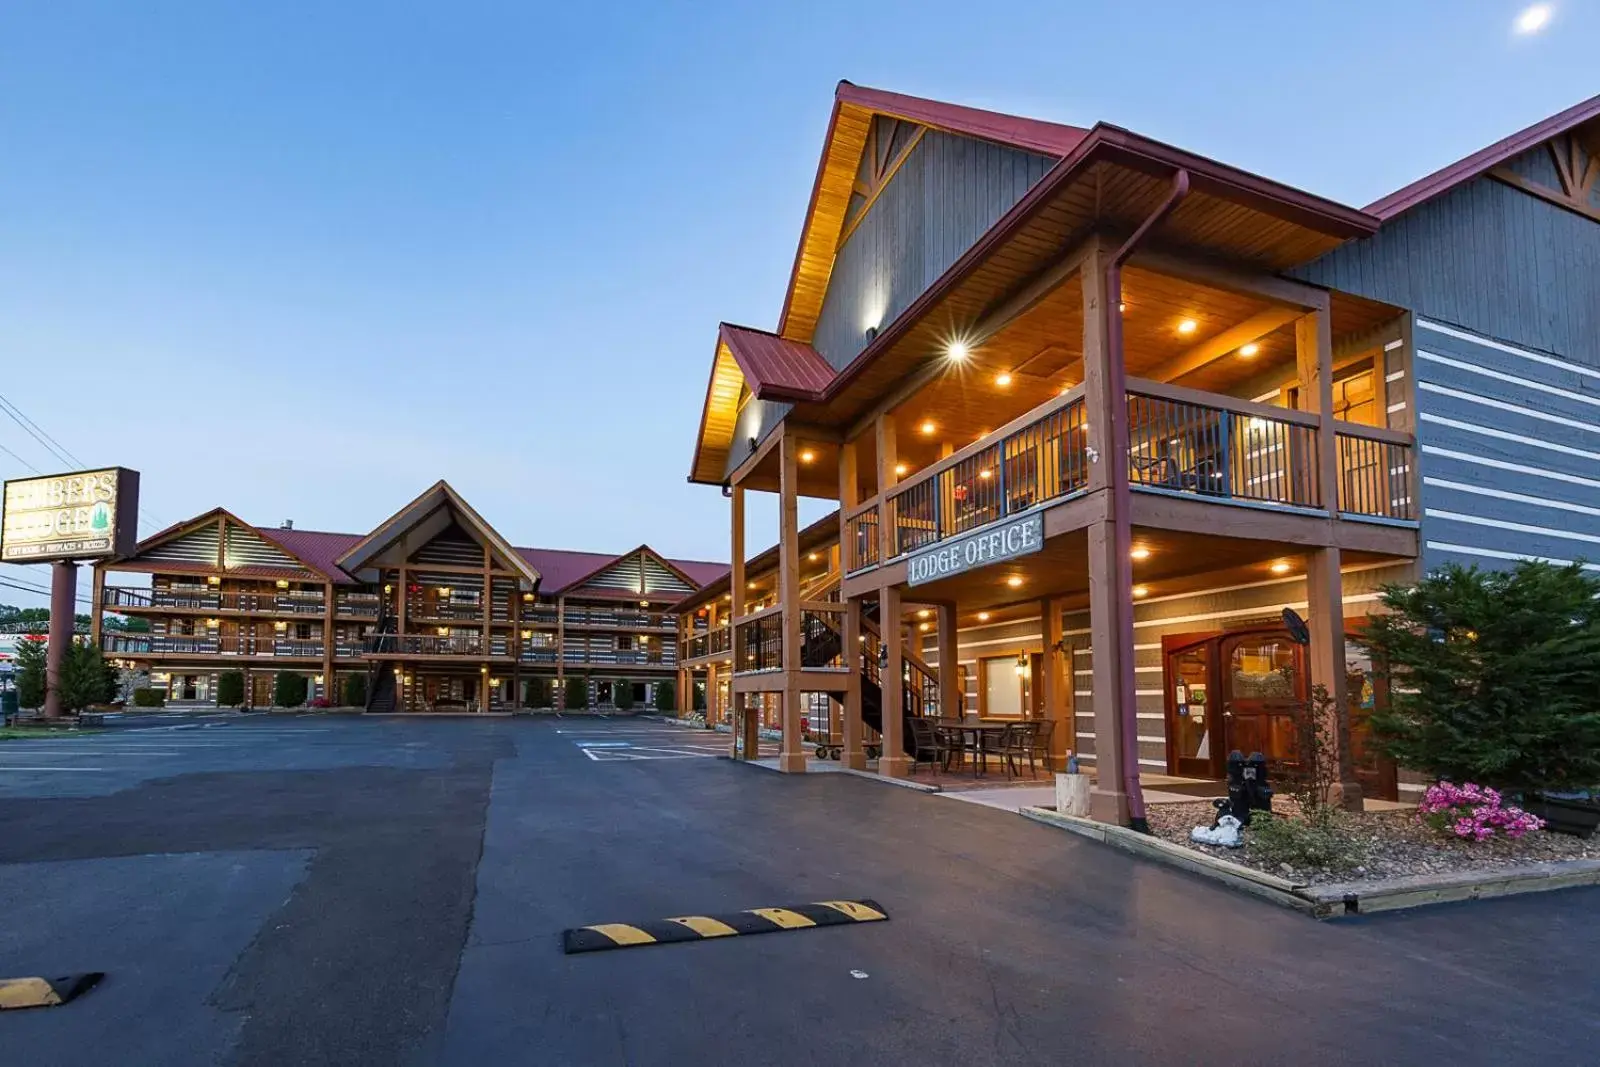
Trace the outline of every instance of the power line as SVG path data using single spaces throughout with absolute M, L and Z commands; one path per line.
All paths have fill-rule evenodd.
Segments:
M 81 467 L 86 466 L 39 427 L 6 397 L 0 393 L 0 409 L 27 432 L 37 442 L 56 458 L 67 464 Z
M 48 595 L 48 590 L 33 589 L 23 585 L 12 583 L 0 577 L 0 587 L 6 587 L 39 595 Z M 92 598 L 81 595 L 75 595 L 75 602 L 92 607 Z

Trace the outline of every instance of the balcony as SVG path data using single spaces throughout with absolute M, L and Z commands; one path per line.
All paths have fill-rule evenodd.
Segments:
M 725 654 L 730 650 L 731 628 L 725 624 L 712 630 L 697 633 L 684 642 L 684 657 L 690 660 Z
M 407 603 L 407 619 L 419 621 L 443 621 L 476 623 L 480 624 L 484 621 L 483 608 L 476 604 L 429 603 L 425 601 L 412 600 Z
M 380 613 L 381 603 L 379 595 L 375 593 L 349 593 L 336 595 L 335 613 L 340 616 L 364 618 L 377 618 Z
M 1128 476 L 1131 490 L 1201 499 L 1220 504 L 1308 512 L 1324 509 L 1319 480 L 1319 420 L 1316 415 L 1129 378 L 1127 399 L 1129 418 Z M 975 443 L 845 515 L 845 552 L 848 572 L 858 572 L 883 563 L 879 523 L 889 524 L 891 559 L 1087 490 L 1089 477 L 1086 413 L 1080 385 L 996 434 Z M 1407 434 L 1336 421 L 1339 511 L 1344 519 L 1411 523 L 1417 516 L 1409 494 L 1411 442 Z
M 486 646 L 480 635 L 425 635 L 403 634 L 375 634 L 367 637 L 363 643 L 363 654 L 387 656 L 441 656 L 482 657 L 486 656 Z
M 627 611 L 569 608 L 565 613 L 565 625 L 571 627 L 613 628 L 633 631 L 640 630 L 676 630 L 677 624 L 676 617 L 670 614 Z
M 247 634 L 228 636 L 121 634 L 102 634 L 101 649 L 110 656 L 171 656 L 214 655 L 226 657 L 264 657 L 321 660 L 325 646 L 321 640 L 259 639 Z
M 677 666 L 676 656 L 670 648 L 662 650 L 595 650 L 569 649 L 564 652 L 563 661 L 566 665 L 641 666 L 668 668 Z
M 271 615 L 288 614 L 292 615 L 323 614 L 325 607 L 323 594 L 286 592 L 266 593 L 227 592 L 201 587 L 177 589 L 154 589 L 138 587 L 106 587 L 102 593 L 102 606 L 118 610 L 160 610 L 201 611 L 217 613 L 236 612 Z

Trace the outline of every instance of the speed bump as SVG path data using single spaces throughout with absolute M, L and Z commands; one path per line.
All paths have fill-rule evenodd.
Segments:
M 758 908 L 715 916 L 683 916 L 641 923 L 603 923 L 565 930 L 563 934 L 564 953 L 573 954 L 647 945 L 707 940 L 716 938 L 888 920 L 887 912 L 874 900 L 837 900 L 781 907 Z
M 28 977 L 11 979 L 0 979 L 0 1010 L 9 1010 L 60 1005 L 72 1000 L 94 986 L 104 977 L 103 973 L 92 972 L 65 977 L 55 978 Z

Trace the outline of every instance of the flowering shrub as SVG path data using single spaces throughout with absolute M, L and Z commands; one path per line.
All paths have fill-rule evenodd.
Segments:
M 1441 833 L 1472 841 L 1484 841 L 1500 831 L 1512 838 L 1518 838 L 1531 831 L 1543 828 L 1545 821 L 1515 806 L 1503 804 L 1501 794 L 1495 789 L 1468 782 L 1459 786 L 1448 782 L 1440 782 L 1428 788 L 1419 807 L 1419 817 Z
M 318 697 L 309 702 L 309 707 L 313 708 L 322 709 L 330 708 L 334 706 L 333 702 L 329 699 L 325 697 Z

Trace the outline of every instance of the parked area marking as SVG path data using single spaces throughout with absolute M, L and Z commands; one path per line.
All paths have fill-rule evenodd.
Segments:
M 40 1007 L 50 1007 L 66 1003 L 90 989 L 104 977 L 102 973 L 93 972 L 51 979 L 36 977 L 0 979 L 0 1010 L 11 1010 Z
M 557 730 L 593 762 L 628 762 L 662 760 L 711 759 L 727 756 L 729 744 L 727 735 L 663 726 L 616 725 L 601 727 L 570 727 Z
M 563 934 L 564 953 L 573 954 L 655 944 L 672 943 L 888 920 L 887 910 L 873 900 L 838 900 L 780 907 L 759 908 L 716 916 L 685 916 L 644 923 L 604 923 L 565 930 Z

